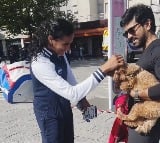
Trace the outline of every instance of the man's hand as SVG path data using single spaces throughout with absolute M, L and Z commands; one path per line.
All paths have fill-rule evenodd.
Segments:
M 100 68 L 102 71 L 104 73 L 108 75 L 112 75 L 115 70 L 119 67 L 123 65 L 124 65 L 125 61 L 124 63 L 124 58 L 120 55 L 112 55 L 112 57 L 108 59 L 108 61 L 103 64 Z
M 82 110 L 83 119 L 88 122 L 90 122 L 90 119 L 92 119 L 96 117 L 97 117 L 97 107 L 89 104 L 89 103 L 86 98 L 84 98 L 78 102 L 77 107 L 81 112 Z
M 84 112 L 86 110 L 88 109 L 86 108 L 91 106 L 87 100 L 88 99 L 84 98 L 78 102 L 77 107 L 80 111 Z
M 89 106 L 91 107 L 87 107 L 87 109 L 82 113 L 83 117 L 84 120 L 88 122 L 90 122 L 90 119 L 92 119 L 96 117 L 97 117 L 97 107 L 93 105 Z

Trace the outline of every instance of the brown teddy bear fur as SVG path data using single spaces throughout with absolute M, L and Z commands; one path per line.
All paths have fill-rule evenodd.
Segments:
M 120 110 L 117 111 L 117 115 L 120 119 L 124 121 L 125 124 L 131 127 L 134 127 L 137 132 L 142 133 L 149 133 L 151 129 L 155 124 L 157 120 L 160 116 L 160 101 L 142 101 L 135 104 L 134 104 L 131 110 L 128 115 L 123 114 Z M 157 84 L 159 84 L 158 80 L 152 74 L 145 70 L 144 70 L 134 63 L 129 63 L 131 64 L 127 64 L 124 66 L 115 71 L 114 76 L 113 74 L 113 79 L 120 90 L 130 92 L 131 89 L 136 90 L 141 90 L 146 89 Z

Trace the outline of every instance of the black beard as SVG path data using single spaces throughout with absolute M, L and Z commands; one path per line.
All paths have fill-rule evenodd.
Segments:
M 142 35 L 144 36 L 140 39 L 139 45 L 135 46 L 133 43 L 133 38 L 129 39 L 128 39 L 127 43 L 128 41 L 133 47 L 134 45 L 137 49 L 141 48 L 145 48 L 147 39 L 146 35 Z
M 143 35 L 143 37 L 141 39 L 139 47 L 141 48 L 145 48 L 147 39 L 146 35 Z

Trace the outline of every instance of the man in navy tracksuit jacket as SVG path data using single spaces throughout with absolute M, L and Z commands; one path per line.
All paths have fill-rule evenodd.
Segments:
M 34 102 L 34 109 L 37 120 L 40 127 L 44 133 L 43 135 L 42 133 L 42 139 L 46 142 L 50 141 L 50 140 L 54 143 L 72 143 L 74 139 L 73 130 L 73 119 L 70 101 L 60 96 L 50 89 L 48 88 L 42 83 L 32 74 L 32 78 L 34 86 L 34 91 L 35 95 Z M 44 52 L 43 56 L 49 59 L 49 60 L 55 64 L 55 72 L 65 80 L 67 80 L 67 65 L 63 56 L 59 57 L 58 58 L 55 54 L 51 56 L 47 57 Z M 43 125 L 47 126 L 47 130 L 43 129 Z M 45 139 L 44 134 L 47 136 L 48 140 Z M 60 132 L 65 132 L 62 134 L 58 133 Z M 58 120 L 58 122 L 55 121 Z M 45 68 L 44 71 L 45 73 Z
M 33 103 L 34 107 L 34 111 L 41 133 L 42 139 L 42 143 L 74 143 L 73 118 L 71 106 L 71 103 L 76 104 L 83 99 L 82 105 L 84 108 L 89 105 L 85 98 L 88 93 L 98 86 L 101 81 L 105 78 L 106 74 L 110 74 L 118 67 L 124 64 L 124 60 L 122 56 L 118 55 L 113 56 L 105 63 L 85 80 L 78 84 L 77 83 L 71 69 L 66 57 L 65 52 L 70 49 L 70 45 L 73 40 L 74 35 L 73 30 L 73 25 L 67 21 L 63 19 L 59 19 L 54 21 L 51 20 L 42 24 L 39 28 L 35 34 L 35 38 L 33 42 L 33 48 L 34 48 L 32 52 L 33 56 L 31 64 L 31 74 L 33 82 L 34 97 L 34 101 Z

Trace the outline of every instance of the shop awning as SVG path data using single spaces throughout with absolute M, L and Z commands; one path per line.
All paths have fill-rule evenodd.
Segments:
M 108 28 L 106 27 L 102 27 L 104 28 L 100 28 L 88 29 L 84 29 L 76 30 L 75 33 L 75 37 L 83 37 L 96 36 L 103 35 L 104 30 Z

